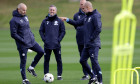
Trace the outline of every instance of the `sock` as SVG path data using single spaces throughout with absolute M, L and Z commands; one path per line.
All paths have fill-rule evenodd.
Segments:
M 29 69 L 34 69 L 34 67 L 30 66 L 29 65 Z
M 24 79 L 23 81 L 30 81 L 28 79 Z
M 61 76 L 56 76 L 59 77 L 63 77 Z

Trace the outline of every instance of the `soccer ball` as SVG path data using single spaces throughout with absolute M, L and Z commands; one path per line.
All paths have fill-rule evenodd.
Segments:
M 48 73 L 44 75 L 44 80 L 45 82 L 49 82 L 49 83 L 54 81 L 54 76 L 50 73 Z

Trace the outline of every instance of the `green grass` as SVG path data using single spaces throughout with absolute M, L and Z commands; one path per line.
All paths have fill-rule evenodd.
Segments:
M 78 13 L 79 7 L 79 2 L 69 2 L 69 0 L 22 0 L 27 6 L 28 7 L 27 14 L 29 18 L 31 28 L 39 28 L 42 21 L 48 13 L 48 7 L 52 4 L 56 5 L 58 9 L 58 16 L 65 16 L 71 18 L 73 18 L 73 16 L 77 11 Z M 102 16 L 102 21 L 104 29 L 105 28 L 112 28 L 113 24 L 113 22 L 115 15 L 119 13 L 121 8 L 121 0 L 94 0 L 93 4 L 93 8 L 95 8 L 100 12 Z M 9 22 L 12 17 L 12 11 L 16 9 L 18 4 L 22 1 L 20 0 L 0 0 L 0 28 L 9 28 Z M 139 23 L 140 21 L 140 9 L 139 11 L 140 5 L 140 0 L 134 0 L 133 12 L 136 16 Z M 73 27 L 67 24 L 66 23 L 66 28 L 68 28 Z M 137 24 L 138 27 L 140 27 L 140 24 Z
M 58 81 L 56 80 L 57 72 L 56 63 L 54 55 L 52 54 L 50 62 L 50 73 L 54 74 L 55 80 L 52 84 L 86 84 L 89 82 L 87 81 L 81 81 L 80 79 L 83 75 L 80 63 L 79 62 L 79 55 L 75 38 L 75 30 L 73 29 L 67 29 L 66 31 L 66 35 L 63 40 L 61 44 L 62 44 L 62 51 L 63 69 L 63 76 L 64 80 L 62 81 Z M 21 81 L 22 81 L 20 73 L 19 64 L 20 61 L 18 52 L 16 49 L 16 45 L 14 41 L 10 36 L 10 34 L 8 29 L 1 29 L 0 32 L 0 84 L 22 84 Z M 101 35 L 102 48 L 99 53 L 99 61 L 103 74 L 103 83 L 105 84 L 109 84 L 110 82 L 110 72 L 111 56 L 112 38 L 112 29 L 103 29 Z M 30 81 L 33 84 L 46 84 L 44 83 L 46 82 L 42 81 L 43 75 L 43 62 L 44 58 L 42 58 L 36 67 L 37 68 L 35 68 L 38 75 L 38 77 L 36 78 L 32 77 L 29 73 L 27 73 L 27 77 Z M 140 56 L 139 58 L 140 52 L 140 38 L 139 40 L 140 34 L 140 29 L 137 29 L 136 35 L 135 48 L 133 62 L 133 67 L 140 66 L 139 59 L 140 61 Z M 33 29 L 32 30 L 35 35 L 36 40 L 43 48 L 43 43 L 40 38 L 38 31 L 39 30 Z M 28 53 L 27 62 L 26 68 L 27 67 L 31 64 L 31 63 L 34 57 L 35 53 Z

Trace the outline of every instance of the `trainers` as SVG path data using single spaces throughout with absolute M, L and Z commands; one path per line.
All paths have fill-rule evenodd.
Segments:
M 89 83 L 87 84 L 92 84 L 96 82 L 97 80 L 96 76 L 95 78 L 91 78 L 89 79 Z
M 89 76 L 85 76 L 87 75 L 83 76 L 80 80 L 88 80 L 89 78 Z
M 37 74 L 36 74 L 34 69 L 29 69 L 28 67 L 27 71 L 33 75 L 35 77 L 37 77 Z
M 62 80 L 64 79 L 60 76 L 56 78 L 58 79 L 56 80 Z
M 31 84 L 28 79 L 24 79 L 26 80 L 23 80 L 23 84 Z
M 97 80 L 95 83 L 96 84 L 100 84 Z

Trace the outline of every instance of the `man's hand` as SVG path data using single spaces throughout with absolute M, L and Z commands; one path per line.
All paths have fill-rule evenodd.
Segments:
M 67 17 L 59 17 L 62 21 L 66 21 Z

